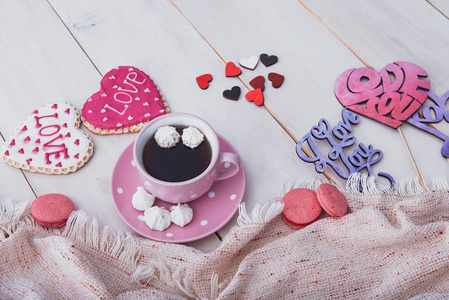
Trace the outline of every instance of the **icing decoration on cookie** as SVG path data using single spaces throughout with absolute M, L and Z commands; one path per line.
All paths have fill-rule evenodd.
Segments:
M 223 93 L 223 97 L 230 100 L 238 100 L 240 96 L 241 90 L 239 86 L 235 86 L 230 90 L 225 90 Z
M 432 93 L 428 92 L 428 98 L 432 104 L 424 105 L 407 120 L 408 123 L 437 137 L 444 141 L 441 150 L 442 157 L 449 158 L 449 136 L 436 129 L 435 127 L 427 124 L 433 124 L 441 122 L 443 119 L 447 122 L 449 122 L 449 111 L 446 105 L 449 99 L 449 92 L 448 90 L 441 98 Z
M 341 74 L 336 81 L 334 91 L 339 102 L 345 107 L 351 110 L 394 128 L 398 127 L 419 109 L 426 99 L 428 94 L 423 90 L 430 90 L 430 81 L 422 79 L 428 75 L 422 68 L 412 63 L 403 61 L 387 64 L 380 72 L 367 68 L 357 68 L 350 69 Z
M 280 74 L 272 72 L 268 74 L 268 79 L 272 82 L 272 86 L 275 88 L 279 88 L 282 84 L 284 80 L 284 76 Z
M 12 166 L 34 172 L 49 174 L 65 174 L 76 171 L 88 161 L 93 153 L 93 144 L 90 138 L 82 131 L 78 128 L 81 121 L 78 111 L 68 103 L 58 102 L 52 102 L 41 107 L 36 110 L 20 125 L 16 129 L 0 149 L 0 153 L 2 160 Z
M 205 75 L 198 76 L 196 79 L 196 80 L 198 84 L 201 89 L 207 89 L 209 86 L 209 82 L 211 82 L 213 78 L 211 74 L 203 74 Z
M 85 102 L 81 113 L 84 123 L 88 129 L 97 134 L 110 134 L 134 132 L 140 131 L 143 126 L 148 122 L 153 119 L 168 112 L 168 108 L 164 98 L 149 76 L 135 67 L 121 66 L 108 72 L 102 79 L 100 91 L 94 94 Z
M 236 65 L 232 62 L 228 62 L 226 65 L 225 69 L 225 73 L 226 77 L 232 77 L 239 76 L 242 72 L 240 68 L 235 66 Z
M 248 92 L 245 96 L 245 97 L 248 101 L 253 102 L 258 106 L 262 105 L 264 103 L 264 99 L 262 91 L 260 88 L 258 88 Z
M 245 68 L 250 70 L 254 70 L 256 67 L 259 61 L 259 58 L 256 56 L 251 56 L 247 58 L 243 58 L 239 60 L 239 65 Z
M 256 89 L 260 88 L 263 92 L 265 88 L 264 82 L 265 84 L 265 78 L 262 76 L 258 76 L 254 78 L 248 83 L 255 89 Z
M 279 58 L 275 55 L 269 55 L 264 53 L 260 55 L 260 61 L 267 67 L 268 67 L 276 63 L 277 63 L 278 59 Z
M 342 120 L 335 127 L 331 128 L 330 123 L 325 119 L 321 119 L 318 124 L 312 127 L 309 133 L 308 133 L 300 139 L 296 147 L 296 151 L 298 155 L 303 161 L 315 164 L 315 170 L 319 173 L 324 173 L 329 165 L 341 178 L 347 180 L 352 173 L 359 173 L 365 170 L 368 175 L 372 176 L 372 166 L 381 160 L 383 154 L 381 150 L 375 148 L 371 145 L 366 146 L 362 143 L 355 147 L 352 153 L 346 155 L 345 151 L 353 147 L 356 142 L 356 137 L 350 134 L 352 131 L 352 126 L 360 123 L 360 117 L 348 110 L 342 109 Z M 390 182 L 391 188 L 394 184 L 394 180 L 389 174 L 381 172 L 377 175 L 387 178 Z M 322 153 L 326 144 L 330 149 L 328 153 L 324 156 Z M 318 139 L 318 145 L 314 143 Z

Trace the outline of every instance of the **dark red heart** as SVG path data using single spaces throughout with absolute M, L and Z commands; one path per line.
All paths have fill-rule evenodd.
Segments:
M 241 73 L 242 72 L 240 68 L 235 66 L 236 65 L 232 62 L 228 62 L 226 65 L 225 69 L 225 73 L 226 77 L 232 77 L 239 76 Z
M 260 61 L 267 67 L 272 65 L 278 62 L 278 57 L 274 55 L 269 56 L 269 55 L 264 53 L 260 55 Z
M 430 82 L 422 78 L 428 75 L 421 67 L 409 62 L 395 62 L 387 65 L 379 72 L 372 69 L 366 68 L 349 69 L 340 75 L 335 84 L 334 91 L 337 98 L 344 107 L 394 128 L 398 127 L 414 113 L 418 110 L 425 101 L 428 95 L 425 91 L 430 89 Z
M 255 89 L 260 88 L 263 92 L 265 88 L 264 82 L 265 84 L 265 78 L 262 76 L 257 76 L 248 83 Z
M 198 76 L 196 79 L 196 80 L 198 84 L 201 89 L 207 89 L 209 86 L 209 82 L 211 82 L 213 78 L 211 74 L 203 74 L 205 75 Z
M 282 84 L 284 80 L 284 76 L 280 74 L 276 73 L 270 73 L 268 74 L 268 78 L 271 82 L 272 80 L 272 86 L 275 88 L 279 88 Z
M 230 100 L 238 100 L 240 96 L 241 90 L 239 86 L 235 86 L 230 90 L 225 90 L 223 93 L 223 97 Z
M 248 92 L 245 96 L 245 97 L 248 101 L 253 102 L 258 106 L 262 105 L 264 103 L 264 99 L 262 91 L 260 88 L 258 88 Z

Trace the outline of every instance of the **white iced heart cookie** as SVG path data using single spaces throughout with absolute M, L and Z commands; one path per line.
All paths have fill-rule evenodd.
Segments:
M 81 122 L 79 112 L 71 104 L 60 102 L 52 102 L 42 106 L 34 111 L 26 120 L 19 125 L 0 149 L 0 153 L 2 160 L 12 166 L 33 172 L 37 172 L 47 174 L 65 174 L 76 171 L 81 167 L 89 160 L 93 153 L 93 144 L 89 136 L 78 128 Z

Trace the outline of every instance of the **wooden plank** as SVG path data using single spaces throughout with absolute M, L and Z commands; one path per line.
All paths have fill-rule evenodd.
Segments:
M 379 70 L 387 63 L 400 60 L 413 62 L 426 70 L 431 84 L 431 92 L 441 97 L 448 89 L 449 71 L 443 62 L 449 61 L 449 55 L 442 45 L 447 44 L 449 40 L 447 33 L 448 19 L 428 3 L 423 1 L 396 1 L 392 2 L 384 1 L 382 5 L 377 2 L 372 1 L 356 4 L 351 1 L 341 1 L 337 4 L 329 1 L 300 1 L 307 5 L 325 24 L 333 29 L 343 41 L 347 43 L 355 53 L 359 55 L 375 69 Z M 402 127 L 406 139 L 423 177 L 429 178 L 447 176 L 449 169 L 446 159 L 440 155 L 442 141 L 404 123 Z M 449 125 L 444 121 L 437 126 L 441 131 L 449 132 Z M 343 18 L 346 22 L 340 22 Z
M 232 143 L 241 156 L 245 166 L 247 183 L 244 200 L 250 210 L 257 202 L 267 201 L 277 195 L 277 191 L 287 182 L 296 181 L 314 174 L 311 167 L 303 164 L 298 160 L 294 151 L 295 144 L 270 115 L 263 109 L 245 101 L 242 96 L 237 102 L 224 99 L 221 94 L 225 89 L 241 84 L 238 79 L 224 77 L 224 64 L 172 4 L 164 1 L 141 1 L 130 3 L 125 11 L 121 1 L 63 1 L 55 0 L 50 3 L 102 74 L 118 65 L 134 65 L 149 74 L 159 86 L 165 96 L 172 111 L 193 113 L 205 119 L 221 134 Z M 200 90 L 195 81 L 196 76 L 210 72 L 214 77 L 211 86 L 206 90 Z M 121 143 L 126 137 L 96 137 L 96 140 L 111 140 L 111 144 Z M 82 99 L 86 99 L 95 89 L 81 90 Z M 111 167 L 105 166 L 101 178 L 107 178 L 111 171 Z M 96 147 L 97 155 L 96 160 L 100 160 L 98 153 L 105 155 L 108 149 Z M 121 148 L 114 150 L 109 165 L 120 152 Z M 136 135 L 128 135 L 131 140 Z
M 334 96 L 334 83 L 338 76 L 348 68 L 365 66 L 338 38 L 298 1 L 284 1 L 280 3 L 269 1 L 259 1 L 257 5 L 250 1 L 229 1 L 223 2 L 197 1 L 194 6 L 189 1 L 173 0 L 176 4 L 198 30 L 225 60 L 237 62 L 242 58 L 263 53 L 274 54 L 279 57 L 279 62 L 269 68 L 259 64 L 254 71 L 244 72 L 241 77 L 247 83 L 258 75 L 263 75 L 266 79 L 269 72 L 277 72 L 285 75 L 285 81 L 279 89 L 271 88 L 269 80 L 265 92 L 266 106 L 283 124 L 296 139 L 300 139 L 323 117 L 335 126 L 341 119 L 342 107 Z M 381 162 L 373 168 L 373 172 L 387 172 L 397 179 L 409 176 L 415 172 L 399 132 L 363 117 L 359 125 L 355 126 L 352 133 L 357 139 L 357 143 L 371 144 L 385 153 Z M 199 7 L 207 7 L 209 12 L 205 15 Z M 228 29 L 221 30 L 225 23 Z

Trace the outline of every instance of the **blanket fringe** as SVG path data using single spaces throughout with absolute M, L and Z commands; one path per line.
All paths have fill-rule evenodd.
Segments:
M 60 235 L 84 244 L 91 248 L 99 250 L 110 256 L 127 263 L 133 267 L 137 267 L 137 262 L 140 255 L 140 247 L 137 240 L 130 234 L 126 232 L 116 231 L 111 230 L 109 226 L 105 226 L 103 230 L 99 230 L 97 220 L 89 216 L 83 211 L 77 210 L 72 213 L 68 219 L 64 230 Z
M 386 186 L 376 183 L 374 176 L 369 176 L 365 174 L 355 173 L 348 178 L 346 186 L 346 192 L 359 195 L 396 195 L 406 197 L 418 196 L 428 192 L 443 190 L 449 190 L 449 185 L 447 179 L 444 177 L 437 177 L 430 180 L 424 178 L 422 183 L 417 176 L 404 179 L 397 183 L 395 183 L 393 187 Z
M 21 227 L 25 226 L 35 228 L 49 233 L 49 234 L 66 237 L 96 250 L 104 252 L 104 253 L 136 268 L 138 259 L 140 256 L 140 247 L 137 240 L 130 234 L 111 230 L 107 225 L 102 231 L 98 227 L 98 223 L 96 219 L 88 216 L 84 211 L 77 210 L 70 215 L 64 228 L 45 228 L 38 225 L 33 219 L 30 213 L 31 200 L 20 203 L 13 203 L 10 199 L 0 201 L 0 241 L 4 241 Z
M 239 206 L 239 215 L 237 219 L 238 225 L 241 226 L 251 224 L 261 224 L 270 222 L 272 219 L 282 212 L 284 205 L 281 201 L 273 201 L 263 205 L 258 203 L 254 207 L 250 218 L 248 214 L 246 208 L 245 203 L 241 203 Z
M 148 265 L 142 266 L 138 266 L 136 270 L 131 277 L 131 281 L 137 284 L 142 287 L 146 287 L 150 284 L 152 280 L 158 280 L 166 284 L 171 287 L 179 289 L 183 294 L 191 298 L 198 298 L 194 293 L 189 283 L 183 275 L 184 271 L 183 267 L 178 267 L 172 274 L 163 261 L 159 260 L 157 261 L 150 261 Z M 158 271 L 159 276 L 155 275 Z

